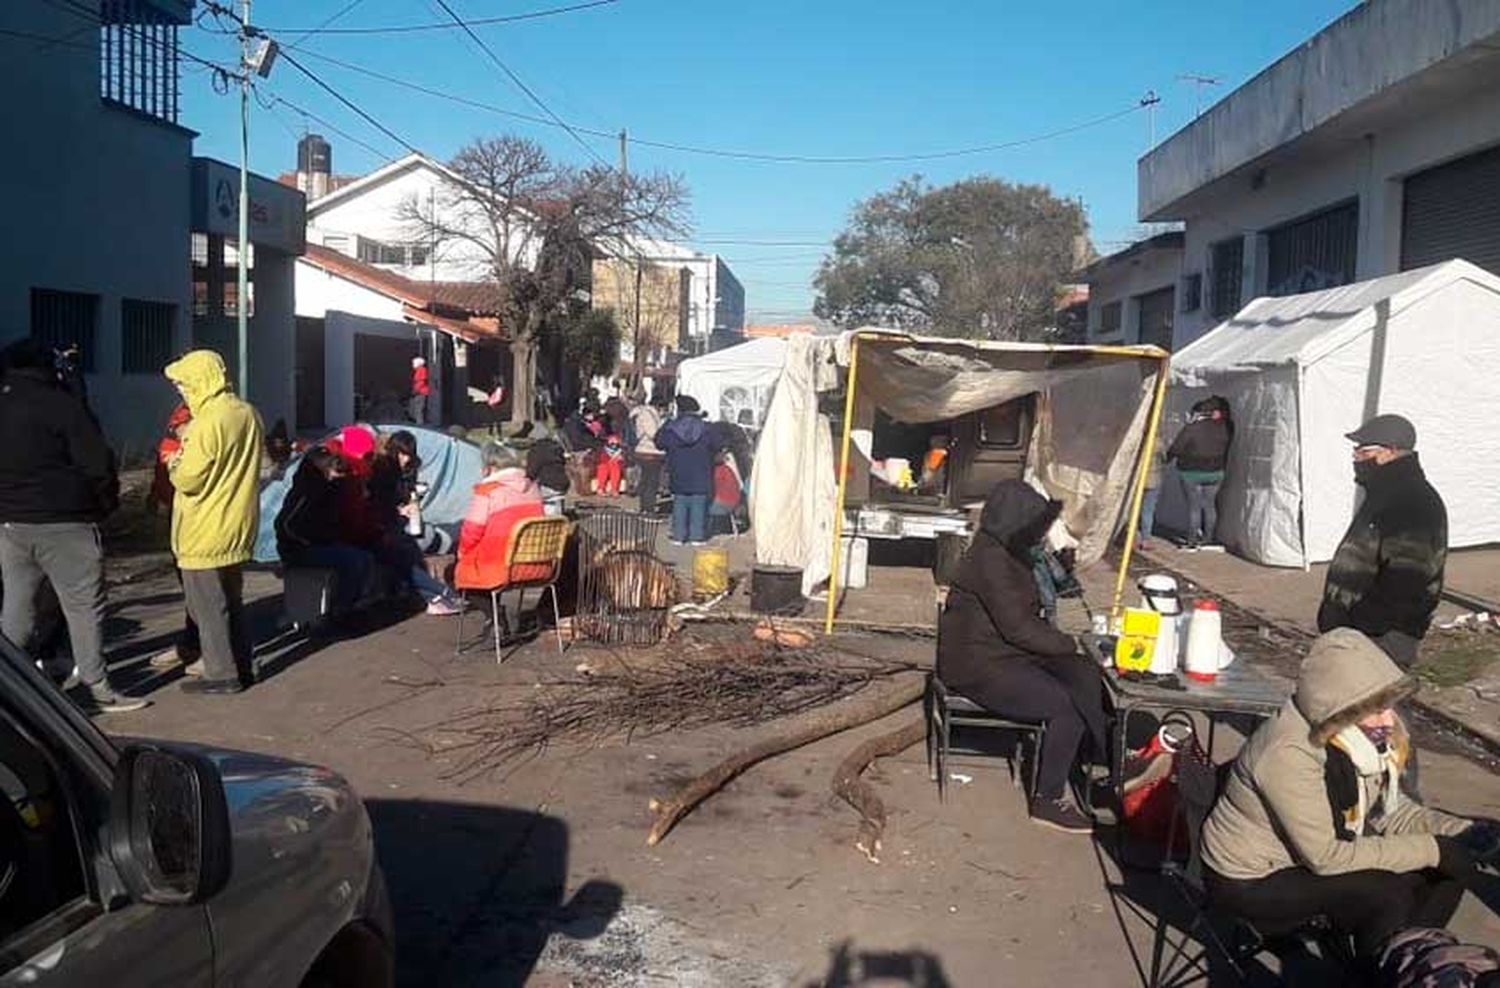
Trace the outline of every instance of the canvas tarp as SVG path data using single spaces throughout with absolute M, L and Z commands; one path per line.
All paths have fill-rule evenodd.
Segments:
M 787 341 L 779 338 L 764 338 L 753 340 L 681 362 L 677 367 L 676 391 L 696 399 L 710 420 L 731 422 L 754 429 L 761 428 L 786 358 Z M 744 421 L 743 412 L 748 412 L 750 421 Z
M 1422 466 L 1448 506 L 1450 547 L 1500 542 L 1500 510 L 1491 493 L 1500 486 L 1500 433 L 1488 427 L 1487 412 L 1500 406 L 1500 278 L 1463 260 L 1317 292 L 1254 300 L 1232 318 L 1174 355 L 1172 413 L 1164 438 L 1170 440 L 1186 408 L 1203 396 L 1219 393 L 1229 399 L 1237 429 L 1220 504 L 1220 539 L 1250 559 L 1267 564 L 1294 566 L 1331 559 L 1358 502 L 1346 434 L 1377 413 L 1398 413 L 1415 423 Z M 1157 517 L 1170 525 L 1181 508 L 1177 483 L 1168 481 Z
M 1117 527 L 1149 412 L 1160 353 L 1148 347 L 1135 350 L 923 338 L 866 329 L 859 343 L 858 392 L 891 417 L 906 422 L 937 422 L 988 408 L 1031 393 L 1041 394 L 1027 479 L 1064 503 L 1063 521 L 1079 544 L 1079 557 L 1087 562 L 1100 557 Z M 848 365 L 852 337 L 846 336 L 805 341 L 814 352 L 797 354 L 795 361 L 809 365 L 794 376 L 792 350 L 758 451 L 752 501 L 759 561 L 806 566 L 804 585 L 808 588 L 828 577 L 834 511 L 789 511 L 794 499 L 833 500 L 832 428 L 812 425 L 817 395 L 811 391 L 821 369 L 824 391 L 837 387 L 831 364 Z M 800 468 L 822 464 L 810 451 L 826 440 L 830 443 L 827 473 L 805 474 Z M 787 470 L 776 460 L 786 456 L 796 467 Z
M 472 497 L 472 491 L 482 475 L 482 455 L 478 446 L 434 430 L 408 425 L 380 425 L 375 428 L 383 436 L 402 429 L 415 435 L 421 466 L 418 478 L 429 486 L 421 505 L 423 521 L 443 533 L 449 543 L 456 544 L 457 532 Z M 290 488 L 300 461 L 299 456 L 289 463 L 282 478 L 266 485 L 260 493 L 260 525 L 255 550 L 255 560 L 272 564 L 279 560 L 273 523 Z

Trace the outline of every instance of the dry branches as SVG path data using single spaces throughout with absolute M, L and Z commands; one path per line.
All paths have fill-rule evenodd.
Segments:
M 875 759 L 897 754 L 923 738 L 926 727 L 925 719 L 919 718 L 900 728 L 867 740 L 856 747 L 841 761 L 831 781 L 832 790 L 860 814 L 861 820 L 855 845 L 873 863 L 878 863 L 886 820 L 884 802 L 860 776 Z

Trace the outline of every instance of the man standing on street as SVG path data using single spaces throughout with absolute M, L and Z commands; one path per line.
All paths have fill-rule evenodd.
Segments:
M 1399 415 L 1377 415 L 1351 434 L 1355 480 L 1364 490 L 1364 498 L 1330 565 L 1318 617 L 1319 632 L 1347 626 L 1366 633 L 1402 668 L 1411 668 L 1441 595 L 1447 547 L 1447 515 L 1442 499 L 1426 479 L 1415 451 L 1417 436 L 1413 424 Z
M 175 492 L 171 531 L 173 552 L 181 573 L 188 611 L 199 629 L 203 666 L 203 677 L 183 682 L 182 690 L 191 693 L 238 693 L 253 680 L 251 638 L 243 613 L 243 564 L 250 560 L 259 524 L 259 476 L 263 428 L 255 408 L 232 393 L 223 359 L 213 351 L 195 350 L 168 366 L 165 372 L 191 410 L 192 420 L 183 437 L 181 450 L 168 467 Z
M 711 442 L 698 402 L 688 394 L 676 397 L 677 416 L 660 428 L 654 438 L 655 445 L 665 453 L 673 502 L 671 541 L 675 544 L 703 545 L 707 543 L 707 505 L 712 486 L 713 456 L 716 451 Z
M 638 495 L 640 512 L 648 514 L 655 514 L 662 470 L 665 456 L 655 443 L 655 437 L 661 426 L 661 415 L 657 405 L 646 401 L 643 395 L 637 395 L 636 404 L 630 409 L 629 416 L 636 438 L 633 454 L 639 469 Z
M 430 392 L 429 372 L 422 357 L 418 356 L 412 359 L 411 395 L 409 401 L 409 411 L 412 421 L 419 426 L 427 424 L 428 399 Z
M 4 376 L 0 383 L 0 522 L 0 579 L 5 587 L 0 629 L 17 647 L 28 648 L 36 626 L 35 598 L 42 579 L 49 580 L 61 604 L 80 683 L 79 698 L 91 711 L 126 712 L 146 707 L 148 701 L 120 696 L 109 686 L 102 648 L 102 622 L 105 599 L 102 546 L 97 524 L 118 506 L 119 488 L 113 456 L 91 414 L 60 382 L 51 349 L 28 338 L 12 344 L 3 352 Z

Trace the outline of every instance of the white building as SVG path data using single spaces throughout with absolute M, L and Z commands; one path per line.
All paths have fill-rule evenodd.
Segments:
M 1168 348 L 1172 346 L 1175 316 L 1178 307 L 1177 290 L 1182 265 L 1184 234 L 1179 231 L 1169 231 L 1150 237 L 1112 255 L 1098 259 L 1075 276 L 1088 284 L 1088 304 L 1087 335 L 1090 343 L 1153 344 Z
M 159 430 L 176 398 L 159 371 L 190 342 L 189 189 L 193 132 L 178 124 L 176 39 L 178 27 L 190 22 L 191 0 L 141 0 L 130 7 L 131 23 L 94 24 L 94 18 L 60 4 L 0 3 L 0 82 L 6 93 L 5 127 L 11 141 L 0 159 L 0 188 L 6 189 L 5 236 L 0 238 L 0 345 L 28 334 L 55 344 L 78 343 L 94 409 L 115 443 L 142 451 Z M 148 30 L 151 43 L 124 49 L 110 41 Z
M 1179 348 L 1235 312 L 1252 298 L 1325 288 L 1461 257 L 1495 272 L 1500 269 L 1500 0 L 1371 0 L 1358 6 L 1246 83 L 1141 159 L 1138 168 L 1138 215 L 1143 222 L 1180 221 L 1186 226 L 1173 334 Z
M 713 349 L 709 340 L 715 333 L 734 338 L 728 342 L 739 342 L 743 336 L 745 321 L 745 294 L 743 286 L 720 254 L 700 252 L 686 246 L 649 239 L 641 239 L 632 246 L 643 261 L 671 269 L 686 269 L 689 274 L 689 306 L 687 320 L 687 336 L 679 349 L 691 354 L 701 354 Z

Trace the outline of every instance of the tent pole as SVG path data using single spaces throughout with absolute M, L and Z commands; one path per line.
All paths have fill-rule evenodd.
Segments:
M 848 377 L 841 445 L 840 465 L 838 478 L 826 615 L 825 620 L 825 634 L 832 634 L 838 600 L 838 573 L 840 562 L 846 492 L 849 468 L 852 421 L 857 384 L 859 336 L 856 332 L 851 339 L 850 369 Z
M 1119 619 L 1126 580 L 1137 537 L 1140 512 L 1152 459 L 1156 454 L 1156 444 L 1170 369 L 1170 355 L 1164 355 L 1160 360 L 1149 423 L 1132 488 L 1125 543 L 1118 572 L 1110 613 L 1112 623 Z

